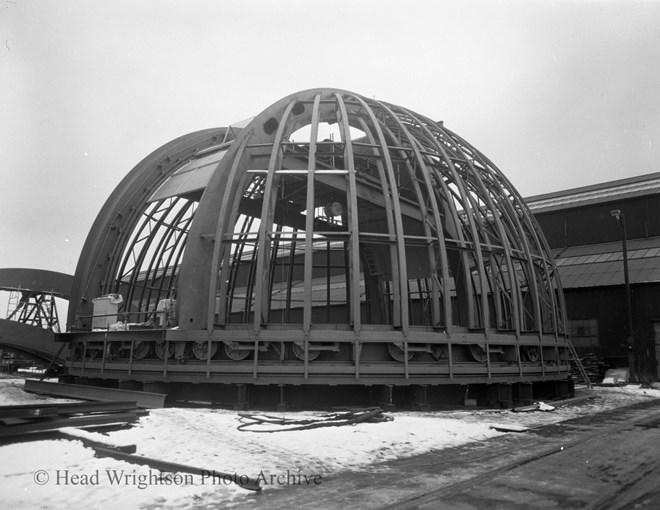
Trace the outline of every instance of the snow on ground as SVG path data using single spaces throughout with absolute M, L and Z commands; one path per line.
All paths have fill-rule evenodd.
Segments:
M 515 413 L 508 410 L 467 410 L 432 412 L 399 411 L 386 413 L 394 419 L 388 422 L 270 433 L 239 432 L 240 416 L 236 411 L 209 409 L 171 408 L 152 410 L 132 428 L 110 432 L 105 438 L 114 444 L 137 444 L 137 454 L 205 469 L 210 472 L 207 477 L 183 474 L 162 478 L 157 470 L 110 459 L 96 459 L 92 450 L 76 440 L 44 440 L 0 446 L 0 472 L 6 508 L 38 508 L 58 510 L 72 508 L 132 508 L 159 509 L 245 506 L 259 501 L 255 495 L 228 482 L 231 477 L 245 475 L 259 478 L 266 491 L 288 484 L 322 483 L 324 478 L 341 471 L 387 469 L 386 461 L 473 442 L 479 442 L 503 433 L 492 429 L 491 425 L 539 426 L 597 412 L 660 396 L 660 389 L 644 389 L 635 384 L 619 387 L 597 387 L 591 390 L 580 389 L 579 394 L 590 395 L 591 399 L 573 406 L 559 407 L 550 412 Z M 53 400 L 23 392 L 21 379 L 0 379 L 0 403 L 5 405 Z M 318 412 L 266 413 L 294 419 L 317 418 L 325 414 Z M 230 478 L 223 478 L 217 473 L 229 473 Z
M 48 402 L 52 403 L 63 402 L 74 402 L 77 400 L 67 399 L 58 399 L 30 393 L 24 391 L 23 388 L 26 380 L 22 378 L 12 378 L 4 376 L 0 378 L 0 405 L 28 405 Z

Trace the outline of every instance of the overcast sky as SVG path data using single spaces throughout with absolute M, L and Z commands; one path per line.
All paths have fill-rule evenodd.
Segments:
M 492 160 L 525 196 L 660 171 L 660 0 L 485 1 L 349 0 L 208 1 L 119 0 L 3 0 L 0 17 L 0 267 L 32 267 L 73 273 L 86 236 L 99 209 L 121 178 L 146 155 L 178 136 L 201 129 L 227 125 L 252 116 L 287 94 L 314 87 L 341 88 L 404 106 L 436 120 L 441 120 Z

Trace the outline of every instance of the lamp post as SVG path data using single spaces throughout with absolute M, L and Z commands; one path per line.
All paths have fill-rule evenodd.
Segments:
M 624 279 L 627 319 L 627 343 L 628 353 L 629 379 L 632 383 L 637 381 L 635 366 L 632 313 L 631 296 L 628 265 L 627 246 L 627 233 L 625 217 L 624 213 L 619 210 L 611 210 L 610 213 L 618 222 L 622 229 L 622 243 L 624 274 Z

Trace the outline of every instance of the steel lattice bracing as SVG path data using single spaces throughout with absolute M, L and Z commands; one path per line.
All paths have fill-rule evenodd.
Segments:
M 173 197 L 154 202 L 149 205 L 134 230 L 125 252 L 118 260 L 117 277 L 112 291 L 123 296 L 128 302 L 124 312 L 133 318 L 148 320 L 162 298 L 176 298 L 176 277 L 190 224 L 194 216 L 196 201 L 178 197 Z
M 12 311 L 8 313 L 7 320 L 12 320 L 51 331 L 58 332 L 60 331 L 59 321 L 54 296 L 41 292 L 16 290 L 10 297 L 9 305 L 14 307 Z
M 100 356 L 103 374 L 128 370 L 133 377 L 136 360 L 163 360 L 164 367 L 154 363 L 135 368 L 140 378 L 226 382 L 344 384 L 351 383 L 434 384 L 461 380 L 565 379 L 567 370 L 563 304 L 554 264 L 538 226 L 516 190 L 491 161 L 444 125 L 401 107 L 338 89 L 314 89 L 287 96 L 241 126 L 199 132 L 179 138 L 150 155 L 131 172 L 104 206 L 85 246 L 75 278 L 69 321 L 76 328 L 70 338 L 81 344 L 72 359 L 88 372 Z M 104 334 L 101 341 L 90 332 L 93 298 L 106 294 L 120 294 L 124 300 L 116 319 L 132 324 L 137 332 Z M 176 300 L 177 328 L 156 328 L 155 313 L 163 300 Z M 168 368 L 168 357 L 191 359 L 181 372 Z
M 206 150 L 216 154 L 227 144 L 228 131 L 225 127 L 196 132 L 179 138 L 165 145 L 141 161 L 122 181 L 103 206 L 84 245 L 74 279 L 68 321 L 73 329 L 90 329 L 92 312 L 92 300 L 96 297 L 112 293 L 120 293 L 125 297 L 123 312 L 128 313 L 131 321 L 140 321 L 148 318 L 146 313 L 153 304 L 176 293 L 176 275 L 187 233 L 201 191 L 195 190 L 185 197 L 158 198 L 154 195 L 188 162 L 201 160 Z

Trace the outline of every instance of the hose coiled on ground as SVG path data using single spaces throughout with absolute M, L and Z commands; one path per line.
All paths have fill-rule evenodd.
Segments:
M 393 417 L 383 414 L 383 409 L 375 407 L 341 413 L 333 413 L 324 415 L 317 418 L 305 419 L 296 419 L 248 413 L 239 413 L 239 419 L 241 423 L 237 428 L 238 430 L 265 433 L 306 430 L 325 427 L 352 425 L 365 422 L 372 423 L 378 423 L 392 421 Z M 284 426 L 280 428 L 264 428 L 260 429 L 257 427 L 272 426 L 275 425 Z

